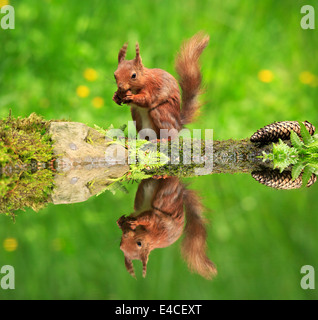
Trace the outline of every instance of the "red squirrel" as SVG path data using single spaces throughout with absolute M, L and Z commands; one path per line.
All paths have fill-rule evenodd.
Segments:
M 197 195 L 194 191 L 186 189 L 177 177 L 170 177 L 170 178 L 158 180 L 151 179 L 143 180 L 140 184 L 137 191 L 135 199 L 135 212 L 128 217 L 122 216 L 117 220 L 117 224 L 123 232 L 120 247 L 124 253 L 126 270 L 135 278 L 135 275 L 132 260 L 137 259 L 141 260 L 143 265 L 143 276 L 146 276 L 148 258 L 151 251 L 156 248 L 164 248 L 174 243 L 184 233 L 181 249 L 182 255 L 191 270 L 198 273 L 207 279 L 211 279 L 217 272 L 216 268 L 206 255 L 206 240 L 207 236 L 204 223 L 202 216 L 203 207 Z M 184 229 L 184 224 L 185 216 L 187 221 Z
M 167 130 L 175 129 L 178 133 L 185 124 L 191 123 L 200 106 L 198 99 L 200 92 L 202 78 L 198 61 L 201 54 L 209 42 L 209 36 L 198 33 L 182 46 L 180 52 L 177 56 L 175 65 L 179 78 L 179 82 L 169 73 L 161 69 L 150 69 L 143 66 L 138 43 L 136 45 L 136 57 L 132 60 L 125 60 L 126 53 L 128 44 L 125 44 L 120 50 L 118 56 L 118 67 L 114 74 L 118 89 L 114 94 L 113 99 L 117 104 L 121 105 L 122 103 L 130 105 L 132 117 L 136 124 L 137 133 L 144 129 L 153 129 L 158 137 L 163 138 L 167 138 Z M 168 129 L 162 132 L 160 136 L 160 129 Z M 182 97 L 180 94 L 179 83 L 182 91 Z

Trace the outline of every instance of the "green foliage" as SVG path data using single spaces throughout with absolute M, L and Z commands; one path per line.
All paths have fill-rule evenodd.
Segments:
M 313 174 L 318 174 L 318 135 L 311 136 L 303 123 L 299 122 L 301 130 L 301 137 L 299 137 L 293 130 L 290 135 L 290 139 L 292 146 L 290 146 L 280 139 L 279 143 L 273 144 L 273 152 L 268 154 L 263 152 L 263 161 L 269 160 L 273 161 L 274 168 L 279 168 L 282 173 L 287 167 L 292 166 L 292 178 L 295 180 L 302 174 L 303 185 L 306 185 Z
M 128 162 L 130 165 L 130 170 L 126 176 L 115 180 L 118 181 L 127 178 L 138 181 L 151 177 L 153 175 L 147 174 L 147 170 L 157 169 L 161 167 L 166 164 L 169 160 L 168 156 L 158 151 L 157 144 L 141 139 L 131 139 L 126 137 L 123 139 L 119 139 L 108 136 L 108 131 L 115 128 L 112 124 L 107 130 L 98 127 L 100 126 L 95 125 L 95 129 L 106 136 L 113 139 L 109 144 L 116 143 L 121 145 L 128 150 Z M 126 125 L 123 125 L 119 128 L 123 133 L 126 128 Z
M 168 156 L 158 151 L 157 145 L 146 140 L 138 139 L 136 140 L 127 138 L 121 139 L 113 138 L 113 141 L 108 142 L 107 144 L 119 144 L 128 150 L 128 155 L 129 171 L 121 177 L 111 180 L 114 181 L 97 194 L 97 197 L 107 190 L 114 194 L 118 191 L 126 193 L 128 192 L 123 184 L 124 181 L 130 181 L 137 182 L 151 177 L 155 174 L 148 174 L 147 171 L 152 171 L 163 167 L 169 160 Z M 107 134 L 110 129 L 113 129 L 113 124 L 106 130 L 95 125 L 95 129 L 104 136 L 111 138 Z M 94 188 L 94 180 L 89 187 Z M 126 127 L 122 127 L 122 132 Z
M 301 135 L 302 139 L 303 139 L 304 145 L 309 145 L 314 141 L 312 137 L 309 132 L 305 126 L 302 122 L 299 122 Z
M 303 143 L 299 136 L 293 131 L 290 133 L 290 137 L 291 143 L 294 147 L 295 149 L 301 151 L 303 147 Z
M 130 171 L 129 178 L 138 181 L 151 177 L 153 175 L 147 174 L 147 170 L 153 170 L 158 169 L 163 166 L 168 162 L 169 158 L 164 154 L 159 152 L 156 145 L 146 140 L 128 140 L 128 149 L 129 153 L 128 156 L 130 164 Z
M 125 193 L 126 195 L 128 192 L 128 191 L 124 185 L 123 185 L 121 181 L 114 181 L 114 182 L 107 186 L 106 188 L 96 195 L 97 196 L 98 196 L 105 192 L 106 190 L 111 192 L 114 196 L 118 191 Z
M 290 147 L 286 144 L 280 139 L 279 138 L 279 143 L 275 144 L 273 144 L 273 152 L 267 155 L 264 151 L 263 154 L 264 161 L 269 160 L 273 161 L 274 167 L 275 168 L 279 168 L 281 173 L 282 172 L 288 167 L 293 164 L 296 164 L 298 161 L 298 152 L 296 148 Z
M 109 129 L 113 129 L 114 128 L 113 124 L 110 125 L 108 129 L 106 129 L 106 130 L 102 128 L 95 124 L 94 127 L 97 131 L 105 136 L 107 136 L 107 132 Z

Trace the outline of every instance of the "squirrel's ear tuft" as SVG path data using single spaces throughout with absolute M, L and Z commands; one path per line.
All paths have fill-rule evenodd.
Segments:
M 118 64 L 120 64 L 125 58 L 128 45 L 128 43 L 125 43 L 121 49 L 120 50 L 118 56 Z
M 136 43 L 136 51 L 135 64 L 138 65 L 142 66 L 142 60 L 140 54 L 140 50 L 139 45 L 140 44 Z
M 143 273 L 142 275 L 145 279 L 146 276 L 147 270 L 147 265 L 149 254 L 149 252 L 148 252 L 144 254 L 143 254 L 141 258 L 142 263 L 143 267 Z

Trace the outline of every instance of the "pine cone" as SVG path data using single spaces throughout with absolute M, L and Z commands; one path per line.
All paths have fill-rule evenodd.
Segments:
M 300 137 L 300 127 L 298 121 L 283 121 L 281 122 L 277 122 L 266 126 L 260 129 L 251 136 L 250 141 L 253 142 L 276 142 L 280 139 L 284 140 L 288 140 L 290 137 L 290 133 L 293 129 Z M 315 131 L 315 127 L 307 121 L 303 122 L 310 134 L 313 135 Z

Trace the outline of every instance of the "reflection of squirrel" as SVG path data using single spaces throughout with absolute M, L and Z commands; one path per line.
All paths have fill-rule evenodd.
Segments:
M 150 179 L 142 181 L 138 189 L 135 200 L 135 213 L 127 217 L 123 216 L 117 220 L 117 224 L 122 230 L 123 234 L 120 247 L 125 256 L 125 264 L 127 269 L 132 276 L 135 276 L 132 260 L 137 259 L 141 260 L 143 265 L 143 276 L 146 276 L 147 263 L 150 252 L 154 249 L 166 247 L 172 244 L 185 232 L 181 252 L 190 269 L 209 279 L 216 274 L 216 268 L 206 255 L 206 238 L 207 236 L 202 215 L 203 208 L 195 191 L 187 190 L 177 177 L 172 177 L 164 180 L 158 180 Z M 184 221 L 184 204 L 187 223 L 183 231 Z
M 178 131 L 182 130 L 182 125 L 190 123 L 198 110 L 200 106 L 198 99 L 201 83 L 201 76 L 200 67 L 198 61 L 201 54 L 208 43 L 209 37 L 199 33 L 184 44 L 176 60 L 176 70 L 180 78 L 179 83 L 182 90 L 182 96 L 181 98 L 177 80 L 169 73 L 160 69 L 149 69 L 143 66 L 139 50 L 139 44 L 136 45 L 136 57 L 132 60 L 125 60 L 127 44 L 122 47 L 118 55 L 118 67 L 114 74 L 117 83 L 118 89 L 115 93 L 113 99 L 117 104 L 125 103 L 130 105 L 133 120 L 136 121 L 136 127 L 138 132 L 143 129 L 153 129 L 159 138 L 160 129 L 165 129 L 169 130 L 174 129 Z M 182 108 L 180 111 L 180 99 L 182 103 Z

